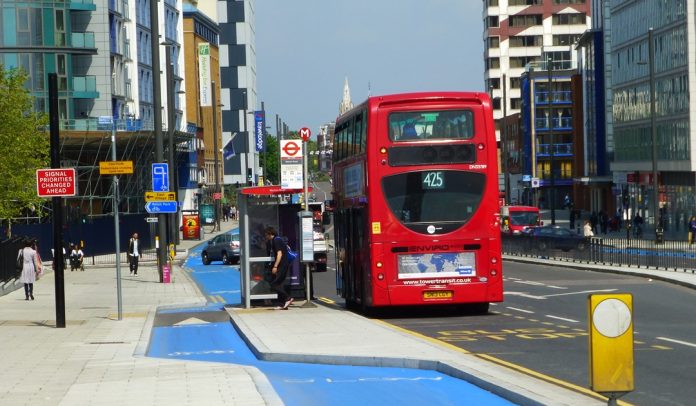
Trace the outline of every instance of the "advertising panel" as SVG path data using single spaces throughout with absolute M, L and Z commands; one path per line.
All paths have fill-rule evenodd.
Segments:
M 198 46 L 199 73 L 200 93 L 200 107 L 207 107 L 212 106 L 212 92 L 210 58 L 210 43 L 199 43 Z
M 476 276 L 476 269 L 475 254 L 472 252 L 461 252 L 459 253 L 440 253 L 418 254 L 410 254 L 398 255 L 398 271 L 400 279 L 415 279 L 453 277 L 458 277 L 467 278 Z
M 254 130 L 256 150 L 258 152 L 262 152 L 265 148 L 264 144 L 265 140 L 264 136 L 265 124 L 265 111 L 254 111 Z
M 199 216 L 196 214 L 183 214 L 183 240 L 196 240 L 200 239 L 200 229 Z

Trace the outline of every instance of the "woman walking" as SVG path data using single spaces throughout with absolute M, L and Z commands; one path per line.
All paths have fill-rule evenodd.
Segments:
M 33 291 L 33 285 L 36 280 L 36 272 L 38 268 L 37 261 L 37 253 L 32 247 L 33 243 L 30 239 L 25 242 L 25 246 L 18 254 L 18 258 L 21 254 L 23 258 L 23 263 L 20 281 L 24 284 L 25 296 L 25 300 L 34 300 Z

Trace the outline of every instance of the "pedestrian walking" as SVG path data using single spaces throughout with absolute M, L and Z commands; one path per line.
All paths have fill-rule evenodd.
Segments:
M 139 248 L 138 232 L 134 233 L 129 241 L 128 250 L 128 259 L 129 263 L 130 275 L 137 276 L 139 258 L 141 255 L 140 246 Z
M 25 300 L 34 300 L 33 291 L 33 285 L 36 280 L 36 274 L 38 267 L 36 251 L 32 246 L 33 242 L 30 240 L 26 240 L 24 248 L 20 249 L 17 256 L 18 262 L 21 256 L 22 269 L 20 278 L 20 282 L 24 284 L 25 296 Z
M 598 216 L 596 211 L 592 211 L 591 215 L 590 216 L 590 223 L 593 233 L 597 233 L 598 231 L 597 224 L 598 226 Z
M 636 237 L 638 238 L 642 238 L 642 226 L 644 222 L 642 216 L 638 213 L 636 213 L 634 219 L 633 218 L 634 232 Z
M 691 217 L 688 224 L 688 241 L 689 245 L 692 245 L 694 241 L 694 237 L 696 236 L 696 216 L 691 216 Z
M 273 258 L 270 264 L 272 277 L 269 282 L 272 289 L 277 293 L 279 303 L 275 310 L 287 310 L 294 299 L 287 293 L 285 285 L 286 279 L 289 272 L 289 267 L 290 263 L 288 255 L 288 247 L 284 240 L 278 236 L 275 228 L 270 226 L 265 229 L 265 234 L 269 256 Z
M 607 234 L 607 230 L 609 221 L 609 218 L 607 214 L 604 210 L 601 210 L 599 214 L 600 229 L 601 229 L 602 234 Z
M 583 236 L 586 237 L 593 237 L 594 235 L 591 224 L 589 220 L 586 220 L 583 227 Z

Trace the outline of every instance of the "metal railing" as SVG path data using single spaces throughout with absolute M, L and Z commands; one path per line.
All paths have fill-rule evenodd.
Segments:
M 24 247 L 25 237 L 14 237 L 16 238 L 7 239 L 3 241 L 0 241 L 0 285 L 6 282 L 18 278 L 22 272 L 16 269 L 16 260 L 20 249 Z
M 696 244 L 690 244 L 686 241 L 669 240 L 658 244 L 652 239 L 601 238 L 597 237 L 587 238 L 583 244 L 575 244 L 573 248 L 555 248 L 553 243 L 543 243 L 535 237 L 502 235 L 502 249 L 504 254 L 523 257 L 544 258 L 570 262 L 599 264 L 606 265 L 669 270 L 696 273 Z

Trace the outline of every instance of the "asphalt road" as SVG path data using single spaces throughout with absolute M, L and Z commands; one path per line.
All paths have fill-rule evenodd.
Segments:
M 634 305 L 635 391 L 621 398 L 625 402 L 643 405 L 692 405 L 696 396 L 696 386 L 692 383 L 696 372 L 696 303 L 696 291 L 672 284 L 636 277 L 511 262 L 505 262 L 505 302 L 491 307 L 491 312 L 484 316 L 468 315 L 450 307 L 428 311 L 410 308 L 380 313 L 376 316 L 400 327 L 430 336 L 479 354 L 583 388 L 589 388 L 587 318 L 587 298 L 590 293 L 617 292 L 633 294 Z M 341 307 L 345 303 L 336 295 L 332 262 L 329 272 L 314 274 L 316 296 Z

